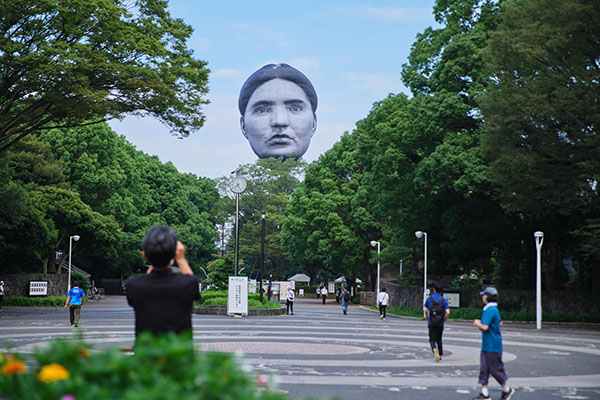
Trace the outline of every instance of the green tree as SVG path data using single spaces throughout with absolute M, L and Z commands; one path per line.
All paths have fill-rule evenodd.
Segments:
M 127 115 L 150 115 L 159 119 L 179 135 L 184 136 L 204 125 L 202 106 L 208 102 L 203 98 L 207 92 L 208 69 L 205 62 L 194 58 L 186 43 L 192 32 L 191 28 L 168 14 L 166 1 L 140 0 L 133 2 L 122 0 L 94 0 L 84 1 L 62 0 L 11 0 L 2 2 L 0 20 L 0 152 L 30 133 L 61 127 L 81 126 Z
M 545 230 L 548 252 L 546 274 L 546 287 L 555 290 L 561 283 L 561 259 L 579 252 L 584 256 L 584 264 L 596 268 L 594 288 L 600 291 L 600 199 L 598 191 L 600 168 L 598 129 L 600 125 L 600 28 L 600 3 L 590 0 L 515 0 L 504 4 L 502 24 L 492 35 L 486 55 L 486 61 L 493 75 L 482 105 L 487 131 L 483 146 L 492 163 L 491 171 L 498 195 L 505 209 L 518 213 L 525 219 L 535 223 L 535 230 Z M 532 229 L 528 236 L 531 241 Z

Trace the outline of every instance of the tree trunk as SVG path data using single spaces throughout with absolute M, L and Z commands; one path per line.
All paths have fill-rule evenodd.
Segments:
M 549 235 L 549 253 L 547 258 L 546 269 L 546 290 L 554 290 L 556 287 L 556 274 L 558 262 L 558 236 L 556 231 L 552 229 Z
M 592 273 L 592 292 L 595 293 L 600 293 L 600 258 L 598 257 L 593 257 L 591 261 Z
M 364 288 L 373 291 L 375 290 L 373 284 L 374 279 L 372 279 L 372 267 L 369 261 L 369 251 L 368 249 L 364 251 L 364 255 L 362 260 L 363 268 L 363 274 Z

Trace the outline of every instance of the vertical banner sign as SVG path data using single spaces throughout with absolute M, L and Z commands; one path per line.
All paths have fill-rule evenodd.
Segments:
M 249 280 L 248 285 L 248 292 L 251 293 L 257 293 L 257 281 L 255 280 Z
M 227 313 L 229 315 L 239 314 L 244 316 L 248 315 L 248 277 L 230 276 L 229 279 Z

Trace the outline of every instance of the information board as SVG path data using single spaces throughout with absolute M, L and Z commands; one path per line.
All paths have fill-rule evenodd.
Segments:
M 47 296 L 48 292 L 48 282 L 46 281 L 30 281 L 29 284 L 29 296 Z
M 230 276 L 229 279 L 227 311 L 228 315 L 241 315 L 245 316 L 248 315 L 248 277 Z
M 459 308 L 460 306 L 460 294 L 458 293 L 444 293 L 444 297 L 447 299 L 449 307 L 454 308 Z

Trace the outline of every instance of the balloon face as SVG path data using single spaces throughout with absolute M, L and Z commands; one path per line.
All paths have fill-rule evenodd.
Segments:
M 309 100 L 303 89 L 295 83 L 284 79 L 276 78 L 268 81 L 259 86 L 250 97 L 245 111 L 240 120 L 242 132 L 259 158 L 276 157 L 290 157 L 299 158 L 305 153 L 309 146 L 312 136 L 315 132 L 317 121 Z

